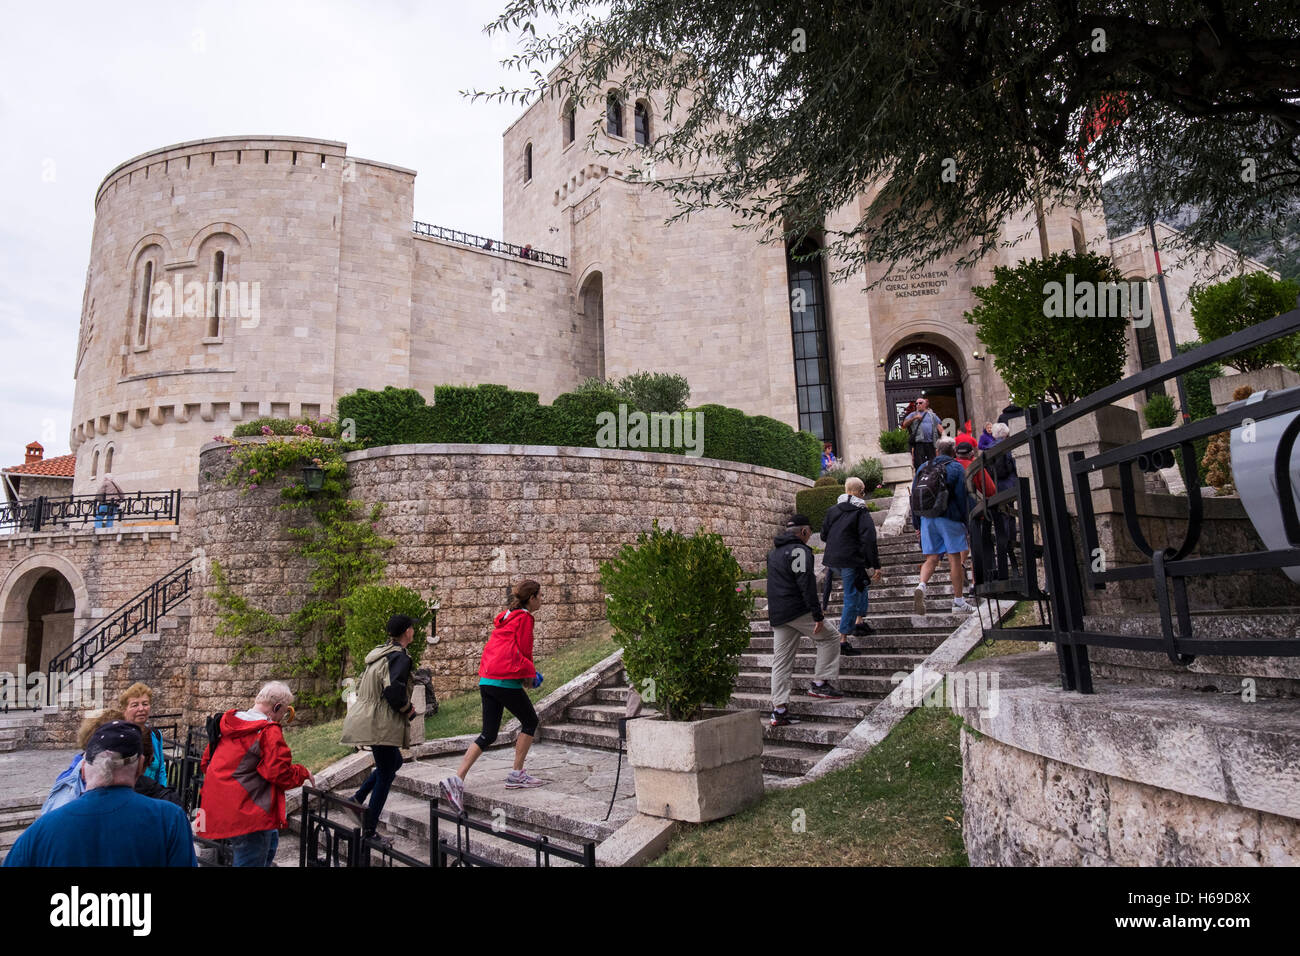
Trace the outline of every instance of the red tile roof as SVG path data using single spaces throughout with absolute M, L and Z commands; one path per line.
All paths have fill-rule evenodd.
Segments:
M 76 455 L 70 454 L 3 469 L 5 473 L 15 475 L 26 475 L 73 478 L 75 474 Z

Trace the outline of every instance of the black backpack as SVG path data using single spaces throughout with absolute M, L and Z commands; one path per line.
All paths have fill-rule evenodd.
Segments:
M 943 516 L 947 512 L 949 497 L 949 490 L 946 474 L 948 460 L 932 459 L 922 466 L 913 485 L 911 497 L 911 509 L 914 520 L 924 517 L 934 518 Z
M 208 740 L 208 746 L 209 760 L 214 756 L 218 744 L 222 736 L 220 724 L 224 713 L 216 713 L 207 717 L 205 721 L 205 729 Z

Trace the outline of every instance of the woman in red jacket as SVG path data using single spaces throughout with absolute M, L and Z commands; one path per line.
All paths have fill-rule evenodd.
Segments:
M 544 677 L 533 665 L 533 614 L 540 605 L 540 585 L 534 580 L 523 580 L 512 591 L 509 609 L 498 614 L 494 621 L 494 628 L 483 651 L 479 670 L 482 705 L 482 731 L 467 751 L 457 773 L 441 782 L 440 791 L 459 813 L 464 812 L 463 796 L 464 779 L 474 763 L 497 737 L 503 712 L 507 710 L 522 723 L 516 743 L 514 765 L 506 780 L 506 789 L 536 788 L 548 782 L 528 775 L 522 768 L 537 730 L 538 717 L 524 689 L 525 683 L 534 688 L 541 686 Z

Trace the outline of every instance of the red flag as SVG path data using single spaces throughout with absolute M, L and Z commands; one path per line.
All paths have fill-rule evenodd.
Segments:
M 1085 159 L 1086 148 L 1099 138 L 1107 127 L 1121 124 L 1128 116 L 1128 92 L 1102 94 L 1097 103 L 1086 109 L 1081 124 L 1080 137 L 1081 141 L 1077 154 L 1078 162 L 1084 170 L 1088 168 Z

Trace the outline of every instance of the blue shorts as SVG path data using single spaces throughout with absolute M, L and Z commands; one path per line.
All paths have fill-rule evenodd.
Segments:
M 966 528 L 963 524 L 945 517 L 928 518 L 922 517 L 921 537 L 922 551 L 924 555 L 956 554 L 968 549 Z

